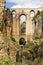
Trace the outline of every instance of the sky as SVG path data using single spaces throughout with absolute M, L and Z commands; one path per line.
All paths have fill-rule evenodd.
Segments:
M 6 0 L 6 7 L 9 8 L 34 8 L 43 7 L 43 0 Z

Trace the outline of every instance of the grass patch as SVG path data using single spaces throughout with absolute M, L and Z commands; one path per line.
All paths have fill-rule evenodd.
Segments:
M 38 65 L 43 65 L 43 57 L 39 59 L 39 61 Z
M 31 49 L 35 48 L 35 46 L 33 42 L 32 44 L 28 44 L 26 47 L 26 48 L 30 48 Z
M 12 65 L 10 57 L 7 55 L 3 56 L 0 56 L 0 65 Z

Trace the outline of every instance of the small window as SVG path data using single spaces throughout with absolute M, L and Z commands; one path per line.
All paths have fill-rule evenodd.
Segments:
M 14 9 L 12 12 L 13 18 L 16 14 L 16 11 Z
M 30 16 L 33 17 L 34 17 L 35 13 L 34 10 L 31 10 L 30 12 Z

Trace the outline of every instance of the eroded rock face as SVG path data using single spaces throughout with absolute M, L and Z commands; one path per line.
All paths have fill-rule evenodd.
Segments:
M 16 8 L 12 9 L 8 9 L 3 6 L 2 3 L 2 1 L 5 6 L 5 0 L 0 0 L 1 4 L 0 9 L 0 55 L 2 55 L 3 56 L 5 52 L 5 55 L 10 56 L 12 63 L 14 65 L 14 61 L 15 63 L 17 59 L 18 62 L 18 59 L 19 58 L 19 61 L 25 61 L 26 59 L 26 63 L 28 60 L 30 64 L 29 65 L 31 64 L 31 60 L 33 63 L 34 59 L 36 62 L 36 58 L 41 57 L 43 57 L 43 44 L 39 46 L 37 46 L 33 49 L 32 49 L 27 50 L 26 48 L 26 44 L 24 44 L 28 42 L 26 41 L 29 41 L 28 44 L 31 42 L 33 42 L 33 38 L 36 37 L 40 37 L 42 33 L 42 22 L 41 15 L 38 15 L 35 19 L 35 21 L 32 21 L 32 19 L 34 15 L 33 15 L 31 18 L 30 11 L 34 11 L 32 12 L 37 13 L 38 9 L 35 9 L 31 10 L 31 8 L 25 9 L 20 8 L 14 9 Z M 24 21 L 20 21 L 20 16 L 24 15 L 26 18 L 24 22 L 26 23 L 22 25 L 24 26 L 24 25 L 26 26 L 22 28 L 26 31 L 21 30 L 23 31 L 21 32 L 20 33 L 21 29 L 21 22 L 22 22 Z M 18 48 L 20 47 L 18 43 L 18 41 L 21 39 L 19 38 L 23 38 L 26 40 L 22 41 L 24 40 L 20 41 L 21 43 L 20 45 L 22 45 L 23 42 L 24 49 L 23 47 L 22 51 L 21 51 L 22 50 Z M 17 54 L 17 56 L 18 58 L 16 58 L 16 54 L 18 50 L 19 49 L 20 51 L 19 51 L 22 55 L 23 56 L 19 55 L 19 57 L 18 56 Z M 25 32 L 25 34 L 21 35 L 22 32 Z M 43 8 L 38 8 L 41 10 L 43 10 Z M 36 41 L 38 43 L 41 41 Z M 12 37 L 13 41 L 11 39 Z M 12 13 L 13 11 L 13 15 Z M 3 43 L 4 41 L 4 45 Z M 42 40 L 43 42 L 43 39 Z
M 26 58 L 25 59 L 34 61 L 35 59 L 39 57 L 39 58 L 42 57 L 43 57 L 43 50 L 42 52 L 43 48 L 43 43 L 39 45 L 36 45 L 34 48 L 30 49 L 32 48 L 27 48 L 27 50 L 25 49 L 22 50 L 22 56 Z
M 12 21 L 12 18 L 11 11 L 8 9 L 4 11 L 6 12 L 3 14 L 5 14 L 4 21 L 4 25 L 7 36 L 9 39 L 11 36 L 11 27 L 12 23 L 11 25 Z

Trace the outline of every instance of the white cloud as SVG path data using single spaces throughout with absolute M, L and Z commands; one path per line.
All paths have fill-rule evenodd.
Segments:
M 12 6 L 13 8 L 16 7 L 26 8 L 31 7 L 31 8 L 34 7 L 32 8 L 36 7 L 34 8 L 39 7 L 43 7 L 43 0 L 6 0 L 6 2 L 10 2 L 18 4 L 14 6 Z
M 15 7 L 15 5 L 10 8 L 21 8 L 21 5 L 16 5 Z

